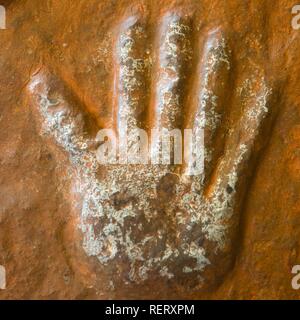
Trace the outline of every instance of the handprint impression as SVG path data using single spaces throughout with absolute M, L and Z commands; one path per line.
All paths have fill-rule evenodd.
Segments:
M 160 277 L 200 287 L 217 279 L 227 272 L 234 255 L 234 244 L 246 181 L 244 177 L 250 169 L 251 158 L 259 151 L 254 147 L 262 125 L 270 118 L 268 108 L 271 92 L 261 68 L 255 67 L 252 74 L 247 74 L 241 87 L 232 91 L 232 54 L 223 32 L 217 29 L 209 33 L 204 44 L 196 39 L 192 19 L 173 13 L 163 17 L 154 44 L 149 41 L 146 22 L 140 17 L 131 17 L 123 22 L 119 30 L 115 53 L 116 68 L 113 88 L 114 96 L 112 109 L 114 130 L 121 140 L 123 134 L 129 133 L 129 147 L 134 147 L 134 139 L 130 137 L 131 130 L 137 127 L 149 131 L 152 127 L 166 130 L 190 128 L 196 137 L 204 129 L 205 150 L 197 150 L 205 155 L 205 169 L 202 174 L 191 176 L 186 175 L 190 165 L 140 164 L 133 165 L 119 164 L 102 165 L 97 162 L 95 138 L 90 132 L 90 120 L 67 87 L 55 75 L 45 68 L 40 69 L 32 78 L 28 88 L 33 104 L 39 111 L 43 124 L 43 133 L 49 134 L 68 154 L 74 170 L 74 190 L 82 196 L 82 206 L 79 226 L 83 235 L 83 247 L 88 256 L 95 256 L 104 267 L 115 268 L 115 277 L 138 283 L 154 277 Z M 232 110 L 239 104 L 240 116 L 231 117 Z M 160 144 L 151 147 L 160 150 Z M 232 99 L 234 92 L 238 98 Z M 232 103 L 238 99 L 240 103 Z

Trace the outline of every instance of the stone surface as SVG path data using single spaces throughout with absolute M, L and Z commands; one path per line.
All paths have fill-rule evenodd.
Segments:
M 5 268 L 6 289 L 0 291 L 0 299 L 30 298 L 55 299 L 159 298 L 226 299 L 299 298 L 299 292 L 291 288 L 292 266 L 300 263 L 298 238 L 300 230 L 298 142 L 299 138 L 299 32 L 291 27 L 293 1 L 201 1 L 164 1 L 161 7 L 150 1 L 33 1 L 2 1 L 7 10 L 7 30 L 0 30 L 1 47 L 0 110 L 1 161 L 0 186 L 0 264 Z M 147 129 L 158 126 L 170 129 L 191 127 L 195 130 L 201 126 L 200 100 L 206 112 L 205 145 L 211 152 L 206 160 L 205 177 L 202 181 L 186 181 L 183 174 L 185 167 L 99 167 L 94 161 L 94 143 L 86 148 L 83 143 L 94 137 L 99 128 L 124 128 L 126 122 Z M 90 207 L 91 196 L 99 200 L 102 209 Z M 108 190 L 108 203 L 104 205 L 102 190 Z M 111 221 L 118 232 L 105 231 L 112 227 Z

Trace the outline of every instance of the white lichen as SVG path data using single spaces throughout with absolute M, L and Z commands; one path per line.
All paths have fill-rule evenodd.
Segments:
M 147 280 L 152 272 L 171 280 L 176 274 L 176 261 L 186 261 L 187 265 L 182 267 L 182 273 L 200 273 L 212 262 L 208 260 L 206 249 L 194 239 L 193 229 L 213 244 L 216 251 L 224 249 L 227 239 L 227 222 L 233 215 L 240 171 L 244 163 L 248 161 L 254 139 L 262 119 L 268 111 L 267 103 L 270 92 L 262 78 L 258 81 L 262 84 L 259 91 L 253 92 L 254 102 L 245 114 L 245 121 L 249 135 L 246 140 L 238 144 L 236 149 L 225 155 L 219 166 L 214 187 L 209 197 L 204 194 L 203 185 L 203 176 L 194 176 L 187 182 L 171 165 L 108 165 L 102 168 L 97 161 L 96 151 L 89 148 L 91 142 L 83 128 L 83 119 L 78 116 L 62 95 L 57 94 L 55 99 L 51 98 L 47 82 L 43 77 L 36 76 L 32 81 L 29 88 L 33 95 L 37 96 L 39 107 L 43 120 L 43 133 L 50 135 L 67 151 L 74 170 L 72 174 L 75 182 L 74 191 L 83 198 L 79 226 L 83 234 L 83 247 L 88 256 L 96 256 L 101 264 L 106 265 L 121 258 L 127 260 L 130 266 L 128 277 L 131 281 L 138 282 Z M 181 110 L 181 104 L 178 89 L 179 82 L 182 77 L 181 64 L 191 58 L 189 38 L 190 28 L 175 16 L 169 21 L 161 50 L 161 68 L 165 71 L 160 74 L 157 99 L 159 116 L 169 119 L 165 129 L 172 129 Z M 142 85 L 142 77 L 149 72 L 151 62 L 144 57 L 136 57 L 133 53 L 136 41 L 143 40 L 145 32 L 141 25 L 137 24 L 130 27 L 121 34 L 119 48 L 118 106 L 121 110 L 120 127 L 134 129 L 138 125 L 136 114 L 140 100 L 134 98 Z M 214 132 L 222 120 L 221 115 L 215 111 L 219 99 L 212 90 L 209 80 L 220 64 L 224 64 L 230 69 L 230 60 L 228 56 L 225 41 L 222 37 L 218 42 L 213 41 L 208 51 L 202 87 L 199 94 L 199 105 L 195 120 L 194 134 L 209 126 Z M 155 205 L 155 201 L 159 200 L 156 187 L 167 174 L 174 174 L 179 178 L 174 193 L 168 203 L 160 203 L 164 208 L 160 211 Z M 118 205 L 114 201 L 116 195 L 125 193 L 126 201 Z M 210 149 L 205 151 L 207 156 L 211 157 Z M 98 175 L 99 170 L 103 172 L 102 179 Z M 163 211 L 164 217 L 159 216 Z

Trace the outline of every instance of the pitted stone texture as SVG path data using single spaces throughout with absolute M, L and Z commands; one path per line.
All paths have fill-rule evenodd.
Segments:
M 297 194 L 297 159 L 295 151 L 297 145 L 298 105 L 294 90 L 297 84 L 297 33 L 290 29 L 289 11 L 292 4 L 287 1 L 270 5 L 256 1 L 239 6 L 233 1 L 220 2 L 166 1 L 160 9 L 148 1 L 119 1 L 118 4 L 80 1 L 75 4 L 67 0 L 42 3 L 33 1 L 29 3 L 11 2 L 9 9 L 11 27 L 3 33 L 3 58 L 1 86 L 2 126 L 1 160 L 3 165 L 1 176 L 0 262 L 6 269 L 7 289 L 0 294 L 4 298 L 113 298 L 173 298 L 229 297 L 242 298 L 294 297 L 298 294 L 289 288 L 291 264 L 297 264 L 298 254 L 297 202 L 292 194 Z M 134 229 L 135 235 L 119 236 L 118 230 L 129 230 L 134 210 L 125 210 L 139 200 L 120 188 L 111 193 L 109 206 L 122 215 L 111 214 L 117 225 L 112 239 L 108 223 L 96 225 L 102 211 L 96 206 L 81 206 L 90 203 L 91 197 L 82 198 L 88 188 L 96 189 L 109 175 L 122 185 L 123 177 L 140 181 L 135 187 L 139 187 L 144 180 L 129 172 L 124 173 L 122 168 L 94 173 L 93 168 L 84 164 L 93 164 L 93 143 L 87 143 L 99 127 L 115 127 L 116 106 L 128 107 L 117 100 L 130 103 L 133 119 L 140 115 L 128 94 L 144 100 L 142 110 L 161 110 L 155 117 L 149 113 L 139 121 L 146 126 L 159 122 L 171 127 L 182 121 L 201 127 L 202 112 L 198 112 L 199 121 L 194 122 L 198 95 L 211 126 L 207 130 L 206 175 L 193 187 L 182 188 L 178 171 L 166 170 L 172 174 L 145 181 L 157 186 L 155 191 L 161 200 L 151 202 L 158 212 L 171 211 L 153 225 L 149 233 L 162 229 L 169 238 L 178 233 L 183 244 L 181 255 L 191 257 L 191 263 L 174 263 L 170 260 L 152 273 L 137 258 L 139 250 L 127 252 L 127 257 L 135 257 L 133 269 L 128 261 L 116 262 L 112 268 L 103 267 L 101 261 L 126 253 L 125 245 L 113 246 L 116 237 L 131 246 L 142 242 L 146 236 L 143 227 L 147 225 L 147 213 L 141 218 L 142 230 Z M 146 49 L 145 53 L 134 49 L 134 57 L 125 52 L 125 59 L 119 59 L 119 66 L 130 85 L 130 91 L 119 86 L 113 99 L 111 85 L 115 81 L 117 61 L 115 50 L 120 31 L 117 25 L 140 13 L 142 17 L 141 27 L 145 26 L 145 32 L 138 47 Z M 236 206 L 228 216 L 239 218 L 218 224 L 218 214 L 202 215 L 203 198 L 213 198 L 218 187 L 223 202 L 225 195 L 236 199 Z M 48 74 L 44 83 L 54 98 L 45 96 L 35 108 L 24 89 L 32 85 L 33 73 L 39 70 L 34 76 Z M 169 247 L 181 247 L 176 241 L 162 240 L 157 254 L 147 237 L 140 251 L 149 259 L 157 257 L 171 259 Z M 51 107 L 55 116 L 47 119 L 45 124 L 52 129 L 52 137 L 38 137 L 41 122 L 32 119 L 44 119 Z M 214 64 L 213 59 L 201 58 L 210 55 L 208 39 L 212 30 L 218 44 L 212 43 L 212 48 L 225 48 L 215 54 L 223 64 Z M 88 245 L 90 226 L 107 242 L 99 253 L 99 246 Z M 158 22 L 175 12 L 179 18 L 164 23 L 172 32 L 165 31 Z M 218 288 L 210 283 L 207 288 L 214 293 L 200 293 L 196 284 L 205 282 L 222 285 Z M 217 234 L 209 228 L 215 223 L 235 232 L 224 233 L 222 227 Z M 273 136 L 270 133 L 272 118 L 280 110 Z M 235 194 L 237 178 L 243 178 L 238 185 L 246 188 L 240 195 Z M 224 239 L 232 239 L 233 246 L 217 247 Z M 174 57 L 164 56 L 169 42 Z M 80 139 L 64 139 L 65 130 Z M 169 95 L 163 92 L 169 80 L 172 84 Z M 162 59 L 146 53 L 160 50 Z M 288 162 L 289 183 L 284 182 L 286 167 Z M 197 193 L 200 184 L 206 188 L 203 195 Z M 195 272 L 201 274 L 202 282 L 192 276 Z M 148 216 L 155 221 L 154 210 L 149 210 Z M 263 117 L 265 121 L 259 134 L 258 126 Z M 124 74 L 131 67 L 136 68 L 133 74 Z M 181 208 L 168 206 L 170 199 Z M 81 109 L 84 115 L 71 120 Z M 60 151 L 58 145 L 67 146 L 66 152 Z M 286 36 L 292 39 L 286 49 Z M 260 153 L 259 163 L 252 155 Z M 233 268 L 233 258 L 236 254 L 238 258 Z M 145 96 L 138 92 L 146 87 Z M 87 258 L 87 251 L 96 257 Z M 283 47 L 289 52 L 283 57 Z M 62 106 L 62 114 L 55 113 Z M 79 185 L 72 181 L 87 182 Z M 191 223 L 192 230 L 185 228 Z M 88 155 L 82 159 L 81 152 Z M 217 67 L 217 72 L 208 74 Z M 278 25 L 278 14 L 282 19 Z M 175 25 L 182 23 L 183 29 Z

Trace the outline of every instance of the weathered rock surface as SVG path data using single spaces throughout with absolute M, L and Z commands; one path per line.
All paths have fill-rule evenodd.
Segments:
M 163 298 L 224 299 L 299 298 L 299 292 L 291 288 L 292 266 L 300 263 L 299 245 L 300 221 L 298 217 L 299 205 L 299 89 L 300 65 L 298 56 L 300 31 L 291 27 L 293 1 L 251 2 L 223 1 L 165 1 L 160 8 L 151 1 L 52 1 L 43 3 L 35 1 L 2 1 L 7 10 L 7 30 L 0 30 L 1 47 L 0 110 L 1 161 L 0 174 L 0 263 L 6 270 L 6 289 L 0 291 L 0 299 L 31 298 L 55 299 L 66 298 Z M 193 129 L 196 134 L 203 126 L 205 116 L 205 174 L 198 179 L 186 179 L 185 172 L 189 166 L 100 166 L 95 159 L 94 139 L 98 129 L 105 127 L 121 132 L 127 122 L 132 129 L 137 126 L 149 130 L 155 127 Z

